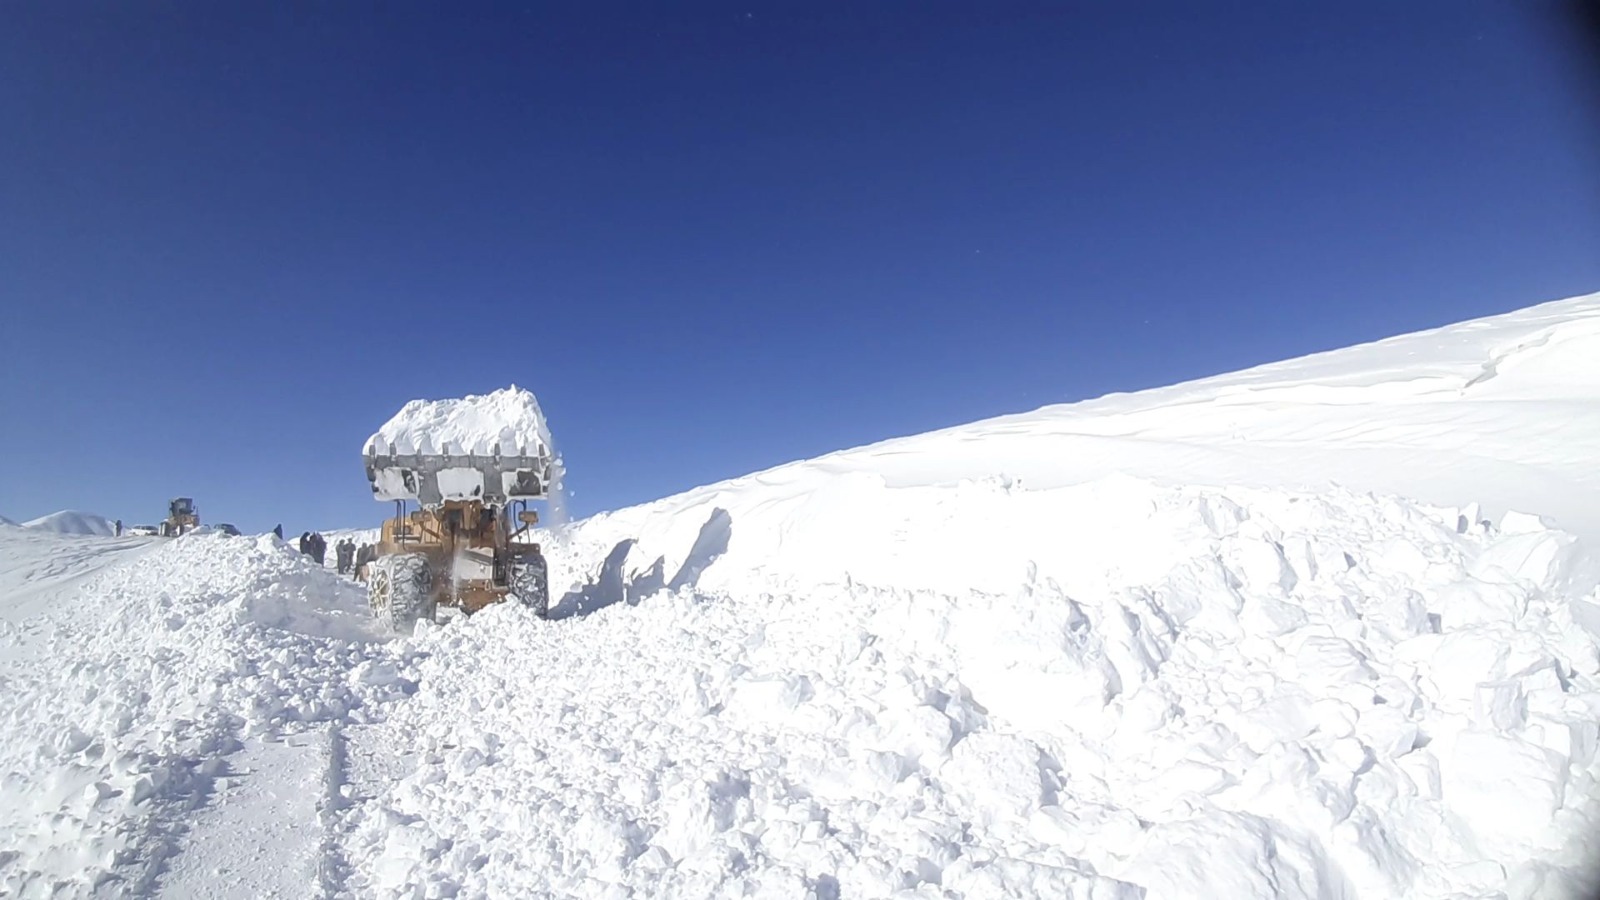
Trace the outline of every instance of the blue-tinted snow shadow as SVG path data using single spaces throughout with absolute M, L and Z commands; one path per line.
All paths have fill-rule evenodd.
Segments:
M 664 589 L 675 591 L 694 587 L 705 569 L 728 549 L 732 534 L 731 515 L 721 507 L 714 509 L 703 525 L 690 551 L 676 574 L 670 580 L 664 577 L 665 557 L 658 557 L 649 568 L 630 577 L 624 571 L 629 556 L 638 543 L 633 537 L 619 542 L 607 556 L 596 577 L 577 589 L 567 593 L 551 610 L 549 617 L 553 620 L 586 615 L 621 602 L 633 604 Z

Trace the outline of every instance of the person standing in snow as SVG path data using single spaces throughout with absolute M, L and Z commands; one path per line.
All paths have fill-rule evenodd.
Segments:
M 115 532 L 115 536 L 119 537 L 122 536 L 123 530 L 123 522 L 119 519 L 114 522 Z
M 318 533 L 312 533 L 311 540 L 312 557 L 319 566 L 325 566 L 325 556 L 327 547 L 325 539 Z
M 351 568 L 354 551 L 354 543 L 347 537 L 336 544 L 336 554 L 337 572 L 341 575 L 348 574 Z
M 373 545 L 363 543 L 356 552 L 354 563 L 355 576 L 358 581 L 365 582 L 367 575 L 365 567 L 372 562 L 375 556 Z
M 312 545 L 310 534 L 309 532 L 303 532 L 299 540 L 299 550 L 302 555 L 310 556 L 312 553 L 311 549 Z

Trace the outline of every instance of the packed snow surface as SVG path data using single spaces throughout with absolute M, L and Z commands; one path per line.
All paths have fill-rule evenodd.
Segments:
M 512 603 L 389 640 L 368 630 L 361 589 L 273 540 L 198 534 L 160 543 L 0 530 L 0 895 L 685 897 L 1532 898 L 1587 896 L 1600 854 L 1600 562 L 1586 542 L 1594 533 L 1592 450 L 1600 433 L 1600 304 L 1586 298 L 1187 385 L 1045 410 L 834 454 L 583 521 L 546 540 L 555 605 L 549 622 Z
M 512 386 L 483 395 L 471 395 L 458 399 L 412 400 L 368 439 L 364 453 L 382 452 L 462 455 L 469 454 L 488 455 L 497 451 L 535 456 L 548 456 L 552 445 L 547 425 L 536 398 L 529 390 Z
M 22 523 L 24 527 L 64 534 L 110 536 L 115 533 L 113 522 L 101 516 L 72 510 L 63 510 Z

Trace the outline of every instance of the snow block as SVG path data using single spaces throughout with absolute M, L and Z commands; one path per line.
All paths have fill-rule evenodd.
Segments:
M 1480 683 L 1475 690 L 1473 722 L 1477 727 L 1505 732 L 1518 730 L 1525 724 L 1527 716 L 1527 704 L 1520 679 Z
M 1492 855 L 1512 855 L 1538 845 L 1540 837 L 1551 827 L 1554 814 L 1564 803 L 1568 760 L 1547 749 L 1501 733 L 1469 728 L 1459 733 L 1441 758 L 1442 800 Z
M 1493 581 L 1522 580 L 1530 583 L 1540 591 L 1574 597 L 1586 596 L 1600 585 L 1600 556 L 1589 552 L 1577 536 L 1558 531 L 1540 530 L 1507 535 L 1486 547 L 1469 566 L 1469 573 L 1482 580 Z
M 951 789 L 966 797 L 976 817 L 988 823 L 1011 817 L 1026 818 L 1041 805 L 1043 794 L 1039 748 L 1032 742 L 1018 736 L 981 732 L 967 736 L 953 748 L 950 759 L 938 772 L 938 778 Z

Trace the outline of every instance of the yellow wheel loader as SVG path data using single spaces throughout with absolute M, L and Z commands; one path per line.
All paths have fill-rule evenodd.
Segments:
M 180 497 L 171 499 L 169 506 L 169 515 L 159 526 L 160 536 L 176 537 L 194 530 L 199 527 L 198 509 L 191 498 Z
M 548 447 L 536 439 L 531 446 L 517 446 L 509 439 L 482 453 L 462 453 L 453 445 L 436 454 L 424 441 L 423 453 L 392 445 L 375 435 L 364 452 L 365 469 L 376 500 L 393 500 L 396 513 L 383 523 L 381 537 L 365 570 L 371 610 L 378 622 L 399 633 L 409 633 L 418 619 L 433 619 L 438 606 L 456 607 L 468 614 L 512 596 L 544 618 L 549 602 L 547 564 L 531 531 L 539 516 L 527 503 L 547 498 L 553 463 Z

